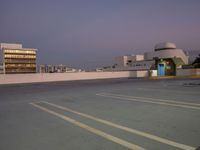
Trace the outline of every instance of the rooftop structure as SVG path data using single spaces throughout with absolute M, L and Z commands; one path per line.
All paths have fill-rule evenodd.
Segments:
M 160 43 L 155 45 L 154 51 L 144 53 L 144 55 L 140 55 L 137 57 L 141 59 L 135 59 L 133 58 L 139 55 L 137 55 L 124 56 L 118 57 L 116 58 L 117 62 L 117 69 L 120 70 L 152 70 L 156 69 L 158 73 L 158 76 L 173 75 L 177 74 L 176 73 L 176 68 L 181 68 L 182 65 L 188 64 L 189 57 L 182 49 L 178 49 L 174 43 L 166 42 L 162 43 Z
M 116 61 L 118 66 L 121 67 L 129 66 L 129 64 L 133 62 L 138 61 L 144 60 L 144 55 L 127 55 L 123 56 L 120 56 L 116 57 Z
M 154 50 L 155 48 L 155 51 L 163 50 L 170 49 L 176 49 L 176 45 L 173 43 L 167 42 L 162 43 L 156 44 Z

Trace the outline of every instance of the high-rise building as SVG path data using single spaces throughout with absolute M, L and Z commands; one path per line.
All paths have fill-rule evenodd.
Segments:
M 22 48 L 22 44 L 3 43 L 0 43 L 0 73 L 8 74 L 23 73 L 36 73 L 36 65 L 37 67 L 36 61 L 37 53 L 37 49 L 29 48 Z

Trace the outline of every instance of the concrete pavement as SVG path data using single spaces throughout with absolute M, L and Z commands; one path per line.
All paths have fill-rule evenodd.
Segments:
M 62 150 L 66 149 L 75 150 L 79 149 L 84 150 L 92 149 L 99 150 L 110 149 L 119 150 L 130 149 L 165 150 L 194 149 L 200 146 L 200 98 L 200 79 L 170 79 L 158 80 L 136 79 L 116 79 L 114 80 L 101 80 L 85 81 L 32 84 L 10 85 L 0 86 L 0 149 L 19 150 L 23 150 L 28 149 L 32 150 L 39 149 L 45 149 L 52 150 L 57 149 Z

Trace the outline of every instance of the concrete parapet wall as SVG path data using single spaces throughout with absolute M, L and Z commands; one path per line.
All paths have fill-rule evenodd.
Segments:
M 64 81 L 85 80 L 100 79 L 122 78 L 141 77 L 147 77 L 148 75 L 147 71 L 120 71 L 118 72 L 85 72 L 67 73 L 46 73 L 28 74 L 1 74 L 0 77 L 0 84 L 9 84 L 28 83 L 45 82 Z
M 177 69 L 176 74 L 178 76 L 199 76 L 200 74 L 200 69 Z

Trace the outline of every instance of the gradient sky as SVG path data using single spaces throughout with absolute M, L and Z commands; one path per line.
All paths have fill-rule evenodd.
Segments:
M 69 66 L 81 68 L 88 68 L 113 64 L 115 56 L 130 54 L 141 54 L 146 51 L 152 51 L 156 43 L 168 41 L 176 43 L 177 47 L 186 50 L 200 50 L 200 0 L 113 0 L 0 0 L 0 42 L 22 43 L 24 47 L 33 48 L 38 48 L 38 64 L 65 64 Z

